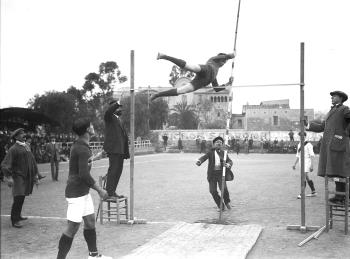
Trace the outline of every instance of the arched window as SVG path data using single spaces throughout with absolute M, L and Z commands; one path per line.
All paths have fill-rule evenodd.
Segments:
M 227 96 L 225 96 L 225 102 L 227 102 Z
M 214 99 L 212 95 L 211 98 L 211 102 L 214 102 Z
M 221 102 L 224 102 L 224 98 L 225 97 L 221 96 Z
M 217 102 L 217 99 L 215 95 L 214 98 L 214 102 Z
M 220 96 L 217 97 L 218 102 L 220 102 Z

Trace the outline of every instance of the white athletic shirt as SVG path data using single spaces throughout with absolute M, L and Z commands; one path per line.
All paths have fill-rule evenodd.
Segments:
M 311 158 L 315 156 L 314 151 L 313 153 L 313 148 L 312 144 L 308 142 L 304 147 L 305 167 L 305 172 L 310 172 L 311 162 Z M 300 156 L 300 154 L 302 152 L 298 152 L 298 151 L 300 148 L 300 144 L 299 142 L 297 149 L 297 152 L 296 157 L 300 159 L 301 154 Z M 300 160 L 299 159 L 299 164 L 300 162 Z

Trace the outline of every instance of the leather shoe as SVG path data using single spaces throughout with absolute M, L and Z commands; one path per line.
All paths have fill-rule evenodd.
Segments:
M 12 226 L 16 228 L 21 228 L 24 226 L 18 221 L 16 222 L 12 222 Z
M 38 178 L 40 180 L 46 177 L 47 176 L 39 175 Z
M 19 221 L 27 220 L 28 218 L 29 217 L 24 217 L 20 216 Z
M 113 195 L 108 194 L 109 197 L 124 198 L 126 196 L 121 195 L 117 195 L 116 193 L 111 194 Z
M 345 200 L 344 198 L 336 196 L 335 196 L 331 198 L 330 197 L 329 202 L 339 204 L 344 204 Z

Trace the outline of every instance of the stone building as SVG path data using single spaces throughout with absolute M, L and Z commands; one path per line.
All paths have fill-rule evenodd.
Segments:
M 257 105 L 243 105 L 242 114 L 232 115 L 231 120 L 231 125 L 233 129 L 243 129 L 251 131 L 287 131 L 291 129 L 295 130 L 299 129 L 300 119 L 300 109 L 290 109 L 289 102 L 288 98 L 283 100 L 264 101 Z M 314 120 L 314 109 L 305 109 L 304 114 L 305 118 L 309 120 Z

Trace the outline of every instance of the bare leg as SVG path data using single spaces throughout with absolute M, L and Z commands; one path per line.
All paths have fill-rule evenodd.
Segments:
M 184 94 L 195 91 L 194 90 L 194 86 L 190 83 L 188 83 L 180 87 L 171 89 L 169 90 L 157 93 L 151 96 L 151 101 L 152 101 L 157 98 L 160 97 L 177 96 L 181 94 Z

